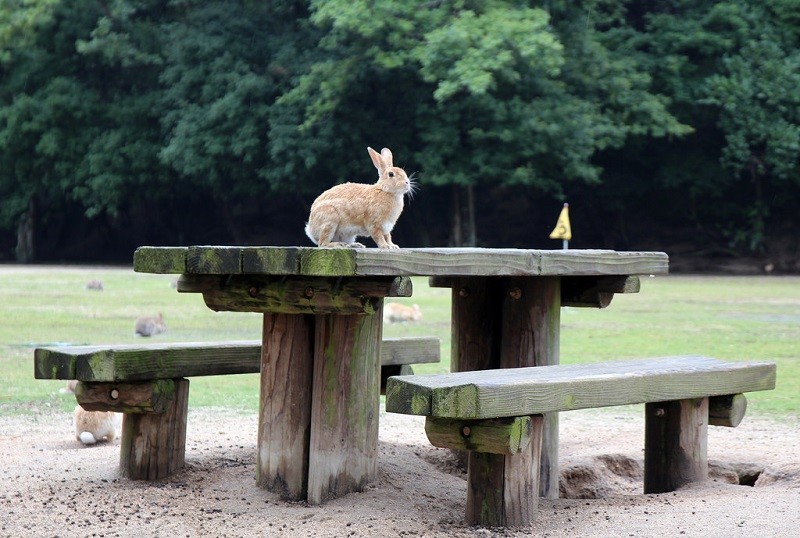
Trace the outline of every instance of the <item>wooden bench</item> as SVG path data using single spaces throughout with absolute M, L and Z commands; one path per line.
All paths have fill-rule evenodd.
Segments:
M 261 365 L 261 341 L 232 341 L 221 343 L 163 343 L 147 345 L 89 346 L 71 346 L 36 348 L 34 354 L 36 379 L 79 380 L 75 393 L 78 403 L 87 410 L 124 412 L 121 438 L 120 465 L 122 475 L 134 479 L 156 480 L 165 477 L 184 466 L 189 381 L 186 377 L 251 373 L 259 373 Z M 383 339 L 380 353 L 382 385 L 390 375 L 413 373 L 410 364 L 439 362 L 440 346 L 438 337 Z
M 645 403 L 645 440 L 644 493 L 670 492 L 685 484 L 705 480 L 708 474 L 706 442 L 708 424 L 736 427 L 744 416 L 746 403 L 743 392 L 774 389 L 776 364 L 765 362 L 728 362 L 702 357 L 666 357 L 655 359 L 622 361 L 594 364 L 565 365 L 473 371 L 427 376 L 401 376 L 389 378 L 387 386 L 386 411 L 426 416 L 426 434 L 434 446 L 469 451 L 466 519 L 468 523 L 486 526 L 527 526 L 534 520 L 538 505 L 539 462 L 541 454 L 542 414 L 546 413 L 638 403 Z

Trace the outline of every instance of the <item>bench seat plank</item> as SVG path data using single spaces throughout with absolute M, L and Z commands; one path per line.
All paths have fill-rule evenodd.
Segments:
M 643 360 L 630 360 L 593 364 L 563 365 L 462 372 L 438 375 L 393 377 L 388 380 L 386 410 L 390 412 L 446 418 L 478 419 L 520 416 L 597 407 L 688 399 L 774 389 L 776 370 L 774 362 L 731 362 L 696 356 L 683 357 L 667 357 Z
M 35 379 L 76 379 L 89 382 L 141 381 L 199 376 L 256 373 L 260 371 L 261 341 L 256 340 L 247 341 L 176 343 L 141 345 L 70 346 L 39 348 L 35 349 Z M 382 366 L 393 365 L 429 363 L 439 362 L 439 339 L 434 337 L 384 339 L 381 348 L 381 362 Z

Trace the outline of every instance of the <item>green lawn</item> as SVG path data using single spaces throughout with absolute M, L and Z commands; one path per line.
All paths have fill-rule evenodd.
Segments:
M 641 293 L 616 296 L 610 307 L 604 310 L 569 308 L 562 309 L 561 363 L 586 362 L 610 359 L 673 355 L 702 354 L 730 360 L 774 360 L 778 365 L 778 389 L 749 395 L 750 414 L 779 416 L 800 414 L 800 277 L 713 277 L 673 276 L 642 279 Z M 257 314 L 211 312 L 198 294 L 178 294 L 172 285 L 176 276 L 135 274 L 130 268 L 86 267 L 62 268 L 48 267 L 0 266 L 0 370 L 6 379 L 0 386 L 0 413 L 32 413 L 53 406 L 67 410 L 75 406 L 73 396 L 58 394 L 63 382 L 33 379 L 33 347 L 57 343 L 88 344 L 148 342 L 132 333 L 136 316 L 161 312 L 170 330 L 150 340 L 189 341 L 260 338 L 261 317 Z M 388 325 L 384 331 L 385 337 L 436 335 L 442 340 L 442 363 L 415 367 L 418 373 L 445 372 L 449 365 L 450 341 L 449 329 L 450 305 L 449 289 L 428 288 L 426 278 L 414 279 L 414 297 L 398 301 L 420 304 L 425 319 L 418 323 Z M 191 379 L 190 405 L 230 407 L 246 413 L 257 410 L 258 380 L 257 374 Z M 100 292 L 83 289 L 90 279 L 102 280 L 105 289 Z

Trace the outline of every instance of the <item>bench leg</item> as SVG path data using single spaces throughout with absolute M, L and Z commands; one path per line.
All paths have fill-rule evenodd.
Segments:
M 703 481 L 708 478 L 707 448 L 708 398 L 694 399 L 646 404 L 645 433 L 644 494 L 669 492 L 689 483 Z
M 120 450 L 120 468 L 123 476 L 139 480 L 155 480 L 163 478 L 184 466 L 189 386 L 189 379 L 175 379 L 175 397 L 169 403 L 164 413 L 124 413 Z
M 544 418 L 540 415 L 531 417 L 532 421 L 530 445 L 522 453 L 511 455 L 502 455 L 470 451 L 468 459 L 468 480 L 466 510 L 466 521 L 467 525 L 517 527 L 529 526 L 534 520 L 538 510 L 540 463 Z

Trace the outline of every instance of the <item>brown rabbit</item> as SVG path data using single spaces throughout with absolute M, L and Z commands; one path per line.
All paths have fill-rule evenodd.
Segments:
M 414 304 L 410 306 L 395 302 L 389 302 L 384 305 L 383 318 L 385 322 L 394 323 L 399 323 L 411 321 L 421 321 L 423 318 L 421 310 L 418 304 Z
M 135 334 L 138 335 L 148 337 L 166 332 L 167 327 L 160 312 L 157 316 L 141 316 L 135 320 Z
M 404 195 L 412 191 L 412 182 L 403 169 L 393 166 L 392 152 L 387 148 L 383 148 L 380 154 L 368 146 L 367 151 L 379 173 L 379 180 L 374 184 L 345 183 L 334 187 L 322 193 L 312 204 L 308 223 L 305 228 L 306 234 L 313 242 L 321 247 L 347 247 L 364 248 L 363 244 L 355 242 L 356 237 L 370 235 L 380 249 L 395 249 L 400 248 L 391 241 L 391 232 L 403 209 L 404 203 Z
M 86 411 L 80 406 L 75 407 L 73 419 L 73 423 L 76 439 L 86 445 L 91 445 L 101 441 L 113 441 L 117 434 L 118 417 L 116 413 L 108 411 Z

